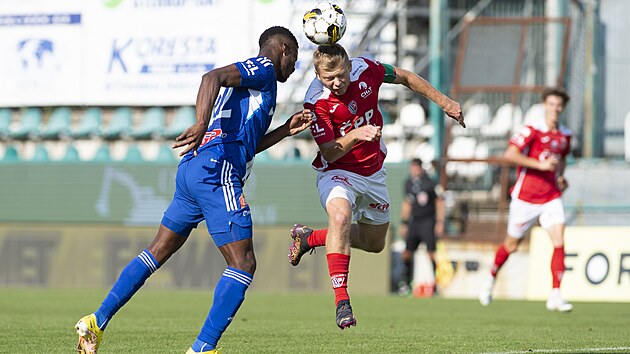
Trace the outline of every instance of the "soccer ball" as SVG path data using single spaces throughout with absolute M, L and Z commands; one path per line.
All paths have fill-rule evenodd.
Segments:
M 306 36 L 310 41 L 317 45 L 332 45 L 341 39 L 345 32 L 346 28 L 346 19 L 342 9 L 338 5 L 327 2 L 320 2 L 312 10 L 305 12 L 303 19 L 303 29 Z

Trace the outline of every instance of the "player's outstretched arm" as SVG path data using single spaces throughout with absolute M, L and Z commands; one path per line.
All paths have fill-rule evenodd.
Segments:
M 224 67 L 214 69 L 204 74 L 199 88 L 196 103 L 196 122 L 185 130 L 181 135 L 176 138 L 176 142 L 171 146 L 175 148 L 187 146 L 180 154 L 181 157 L 192 150 L 196 150 L 199 146 L 207 129 L 213 108 L 221 86 L 230 87 L 236 87 L 240 85 L 241 79 L 241 75 L 235 63 Z
M 310 127 L 312 120 L 312 114 L 309 109 L 305 109 L 294 114 L 281 126 L 268 133 L 263 137 L 258 145 L 256 153 L 258 153 L 263 151 L 274 145 L 286 137 L 295 135 Z
M 407 87 L 413 91 L 426 97 L 440 106 L 443 111 L 450 117 L 457 121 L 462 127 L 466 127 L 463 114 L 459 103 L 451 99 L 431 85 L 430 83 L 418 75 L 407 70 L 395 67 L 396 77 L 392 83 L 401 84 Z

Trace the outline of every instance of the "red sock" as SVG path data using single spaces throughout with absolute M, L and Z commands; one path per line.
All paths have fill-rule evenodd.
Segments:
M 349 296 L 347 290 L 347 285 L 349 269 L 350 255 L 346 255 L 337 253 L 329 253 L 327 257 L 329 272 L 331 279 L 332 285 L 335 295 L 335 302 L 336 306 L 341 300 L 349 300 Z
M 565 270 L 564 260 L 565 256 L 564 247 L 560 246 L 555 248 L 554 249 L 551 261 L 552 284 L 552 288 L 559 288 L 563 274 Z
M 327 233 L 327 229 L 322 229 L 320 230 L 313 230 L 313 231 L 307 238 L 307 242 L 310 247 L 313 247 L 324 246 L 326 241 Z
M 491 273 L 493 277 L 494 277 L 502 266 L 506 261 L 508 258 L 510 254 L 502 243 L 497 250 L 496 253 L 493 268 L 492 266 Z

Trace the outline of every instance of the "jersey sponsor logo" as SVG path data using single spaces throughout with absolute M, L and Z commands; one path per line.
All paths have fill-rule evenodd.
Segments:
M 347 176 L 334 175 L 333 177 L 332 175 L 331 181 L 337 182 L 343 184 L 347 186 L 352 186 Z
M 330 113 L 334 113 L 339 105 L 341 104 L 338 103 L 336 104 L 332 107 L 333 108 L 329 110 Z
M 323 89 L 319 89 L 321 90 L 314 91 L 316 92 L 310 96 L 309 97 L 307 101 L 310 102 L 314 101 L 317 98 L 322 95 L 323 91 L 324 93 Z
M 373 116 L 373 109 L 369 109 L 371 110 L 366 111 L 364 115 L 354 120 L 354 123 L 350 120 L 346 121 L 340 125 L 339 132 L 341 136 L 345 136 L 345 134 L 353 128 L 355 129 L 361 127 L 359 126 L 370 124 L 370 121 Z
M 347 274 L 335 274 L 331 276 L 331 280 L 333 288 L 339 288 L 345 285 L 347 276 L 345 275 Z
M 366 98 L 368 96 L 372 93 L 372 91 L 371 87 L 367 87 L 369 86 L 364 82 L 362 80 L 359 84 L 359 90 L 363 90 L 364 91 L 360 94 L 362 98 Z
M 205 145 L 206 144 L 214 139 L 219 136 L 224 137 L 224 134 L 222 133 L 222 129 L 214 129 L 211 131 L 206 132 L 204 136 L 200 145 L 201 146 Z
M 545 144 L 549 142 L 550 141 L 550 137 L 546 136 L 542 136 L 544 137 L 541 137 L 540 142 L 541 140 L 541 143 Z
M 318 123 L 315 123 L 311 125 L 310 129 L 314 139 L 322 136 L 325 135 L 325 131 L 323 128 L 319 127 Z
M 385 212 L 389 210 L 390 204 L 388 203 L 370 203 L 369 206 L 370 209 L 372 209 L 380 211 Z
M 348 104 L 348 109 L 352 114 L 356 114 L 358 109 L 357 103 L 353 100 Z

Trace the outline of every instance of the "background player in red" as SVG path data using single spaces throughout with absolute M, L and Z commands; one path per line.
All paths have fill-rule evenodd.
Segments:
M 387 150 L 381 138 L 383 119 L 378 107 L 378 93 L 383 82 L 403 85 L 415 92 L 425 96 L 440 106 L 445 112 L 465 127 L 460 105 L 433 87 L 428 82 L 412 72 L 360 57 L 351 60 L 342 46 L 337 44 L 329 46 L 320 46 L 313 54 L 316 77 L 306 93 L 304 107 L 314 112 L 311 132 L 320 149 L 312 165 L 318 171 L 317 182 L 321 203 L 329 217 L 328 229 L 314 230 L 298 224 L 292 229 L 293 242 L 289 256 L 291 264 L 297 265 L 302 255 L 314 247 L 325 245 L 329 270 L 335 296 L 337 326 L 342 329 L 356 324 L 347 292 L 348 273 L 351 247 L 377 253 L 383 251 L 390 218 L 389 201 L 386 183 L 386 172 L 383 165 Z
M 546 305 L 547 309 L 553 311 L 571 311 L 573 306 L 565 301 L 560 295 L 560 285 L 564 269 L 564 229 L 565 219 L 561 194 L 569 186 L 563 175 L 566 162 L 565 158 L 570 151 L 571 133 L 567 128 L 559 124 L 559 118 L 569 98 L 568 94 L 560 88 L 546 89 L 542 96 L 545 114 L 544 119 L 540 119 L 524 126 L 519 132 L 512 136 L 503 157 L 511 163 L 518 165 L 517 180 L 511 191 L 512 200 L 510 204 L 506 240 L 497 248 L 494 264 L 487 282 L 482 288 L 480 299 L 481 305 L 488 306 L 492 300 L 492 291 L 496 275 L 511 253 L 515 252 L 527 231 L 538 219 L 542 228 L 548 232 L 554 247 L 551 263 L 552 289 Z

